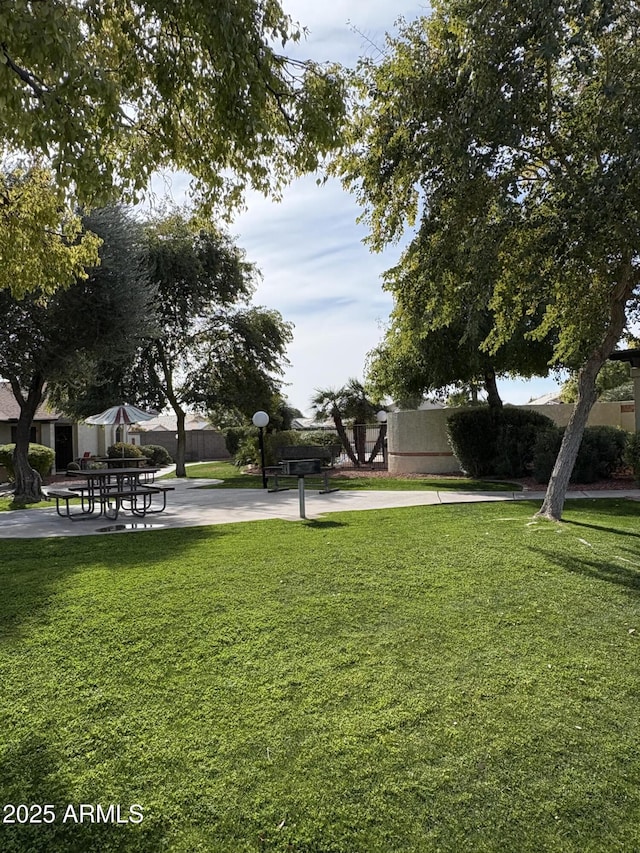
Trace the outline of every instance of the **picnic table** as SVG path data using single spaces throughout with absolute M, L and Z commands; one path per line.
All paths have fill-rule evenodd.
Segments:
M 109 467 L 118 467 L 122 468 L 129 467 L 146 467 L 148 463 L 148 459 L 144 456 L 138 457 L 93 457 L 90 461 L 105 464 Z
M 96 518 L 102 516 L 111 519 L 116 519 L 121 511 L 126 511 L 138 516 L 162 512 L 166 507 L 166 495 L 173 487 L 155 483 L 153 478 L 158 468 L 111 467 L 77 472 L 77 479 L 85 479 L 86 485 L 71 486 L 66 489 L 47 489 L 47 495 L 55 500 L 58 515 L 75 521 Z M 79 509 L 75 503 L 72 510 L 71 501 L 80 500 Z M 154 498 L 158 498 L 158 503 L 154 505 Z

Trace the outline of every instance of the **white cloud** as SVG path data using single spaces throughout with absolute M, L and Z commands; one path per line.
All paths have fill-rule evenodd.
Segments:
M 248 210 L 237 217 L 230 230 L 252 261 L 264 275 L 254 302 L 279 310 L 285 319 L 295 323 L 295 338 L 289 350 L 290 368 L 286 369 L 286 394 L 294 405 L 306 412 L 315 387 L 341 386 L 351 376 L 363 378 L 366 354 L 378 344 L 382 336 L 381 324 L 387 321 L 392 301 L 382 289 L 381 274 L 397 261 L 399 248 L 373 255 L 363 243 L 367 228 L 355 222 L 361 212 L 354 199 L 336 180 L 318 187 L 314 175 L 294 182 L 285 192 L 282 202 L 275 203 L 256 194 L 248 194 Z M 374 56 L 375 45 L 384 45 L 385 32 L 394 30 L 394 21 L 401 16 L 409 21 L 429 11 L 423 3 L 380 0 L 331 0 L 311 3 L 307 0 L 283 0 L 284 8 L 291 17 L 309 29 L 309 37 L 294 48 L 296 56 L 354 66 L 360 55 Z M 501 382 L 499 387 L 508 402 L 524 402 L 555 387 L 551 380 L 536 380 L 532 383 Z M 177 199 L 186 186 L 184 176 L 173 176 L 173 196 Z

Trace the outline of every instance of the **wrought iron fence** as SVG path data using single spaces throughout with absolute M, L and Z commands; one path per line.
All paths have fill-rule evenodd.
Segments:
M 347 427 L 346 432 L 349 443 L 349 451 L 343 447 L 335 462 L 336 467 L 355 469 L 360 468 L 365 469 L 386 470 L 388 466 L 387 457 L 386 424 L 381 425 L 361 425 L 354 427 Z M 336 444 L 340 444 L 341 440 L 337 439 Z

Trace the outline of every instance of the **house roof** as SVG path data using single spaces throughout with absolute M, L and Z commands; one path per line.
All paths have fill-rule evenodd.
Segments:
M 554 391 L 549 392 L 539 397 L 530 399 L 526 405 L 554 405 L 562 403 L 561 394 L 562 389 L 559 388 Z
M 177 419 L 175 415 L 167 414 L 136 424 L 131 428 L 130 432 L 166 431 L 175 433 L 177 429 Z M 187 413 L 185 424 L 185 428 L 190 431 L 197 430 L 212 430 L 214 428 L 205 416 L 199 414 Z
M 9 382 L 4 381 L 0 381 L 0 422 L 18 421 L 20 413 L 20 407 L 14 396 Z M 60 413 L 49 407 L 46 398 L 38 408 L 34 416 L 34 421 L 50 421 L 57 420 L 61 417 Z

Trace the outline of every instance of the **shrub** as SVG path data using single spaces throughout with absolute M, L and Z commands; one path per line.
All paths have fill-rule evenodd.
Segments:
M 636 432 L 629 435 L 624 454 L 624 461 L 631 467 L 634 478 L 637 482 L 640 482 L 640 433 Z
M 55 461 L 55 451 L 51 448 L 38 444 L 29 444 L 28 459 L 30 466 L 39 473 L 42 478 L 48 475 Z M 13 456 L 15 445 L 14 443 L 0 446 L 0 463 L 6 470 L 10 480 L 14 480 Z
M 137 445 L 124 442 L 118 442 L 108 447 L 107 454 L 108 458 L 129 457 L 142 457 L 143 453 Z
M 140 448 L 141 452 L 149 461 L 150 465 L 157 467 L 163 467 L 171 464 L 173 460 L 166 448 L 160 445 L 149 444 L 151 445 L 142 445 Z
M 247 435 L 239 439 L 233 459 L 235 465 L 241 467 L 248 465 L 258 465 L 260 462 L 260 457 L 259 444 L 257 435 Z
M 304 433 L 294 430 L 287 430 L 264 434 L 265 454 L 265 465 L 275 465 L 280 459 L 280 449 L 284 446 L 298 445 L 307 443 L 303 438 Z M 234 455 L 234 464 L 239 466 L 248 465 L 260 465 L 259 439 L 257 429 L 248 429 L 248 434 L 241 439 Z
M 529 474 L 533 462 L 535 442 L 539 433 L 553 427 L 553 420 L 533 410 L 508 406 L 501 409 L 482 407 L 457 411 L 448 417 L 447 425 L 450 443 L 464 471 L 472 477 L 492 476 L 509 477 L 521 477 Z
M 255 435 L 255 428 L 245 426 L 241 427 L 232 427 L 227 429 L 225 433 L 225 445 L 230 456 L 235 457 L 236 454 L 243 440 L 252 435 Z
M 470 410 L 459 410 L 447 418 L 447 427 L 449 442 L 464 471 L 471 477 L 481 477 L 492 473 L 492 466 L 495 455 L 495 421 L 493 411 L 486 407 Z
M 622 465 L 627 443 L 627 433 L 619 428 L 605 426 L 592 426 L 585 429 L 571 477 L 572 483 L 588 483 L 607 478 Z M 540 435 L 537 440 L 534 455 L 533 475 L 537 482 L 544 483 L 549 481 L 561 443 L 565 428 L 553 427 Z
M 272 432 L 265 436 L 265 456 L 267 465 L 273 465 L 280 461 L 281 457 L 280 449 L 285 446 L 299 445 L 308 443 L 305 435 L 299 431 L 293 430 L 285 430 Z
M 314 430 L 316 431 L 300 432 L 302 439 L 301 443 L 305 444 L 321 446 L 328 446 L 341 445 L 341 441 L 339 436 L 336 432 L 329 430 Z

